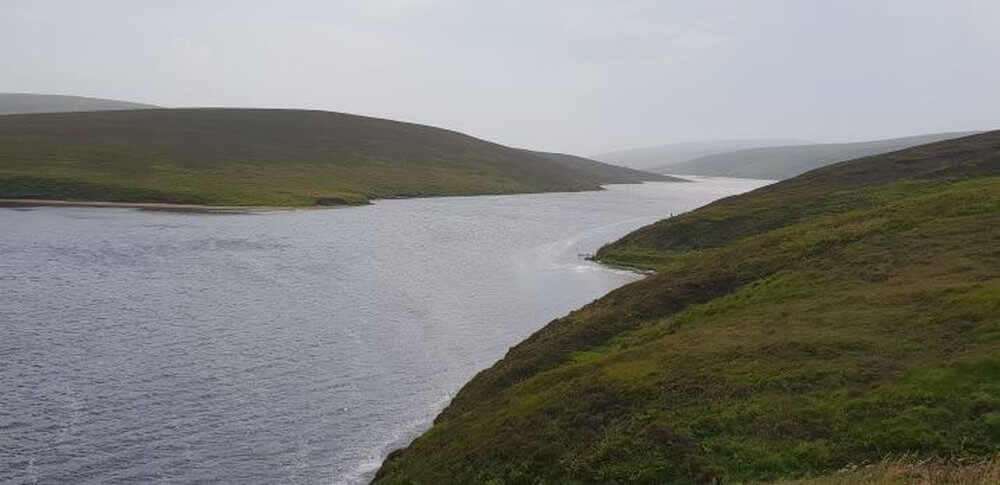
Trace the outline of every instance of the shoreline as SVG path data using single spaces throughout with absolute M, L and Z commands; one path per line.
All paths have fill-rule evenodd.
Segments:
M 693 182 L 687 179 L 677 181 L 649 181 L 600 184 L 594 189 L 516 192 L 505 192 L 470 194 L 400 194 L 377 197 L 358 203 L 339 203 L 296 206 L 240 205 L 214 205 L 153 202 L 79 201 L 81 200 L 0 198 L 0 208 L 61 207 L 120 208 L 128 208 L 155 211 L 222 213 L 247 213 L 258 212 L 348 208 L 369 205 L 378 200 L 398 200 L 455 197 L 508 196 L 544 194 L 596 192 L 606 190 L 609 185 L 639 185 L 647 183 L 666 183 Z
M 248 213 L 252 212 L 330 209 L 354 207 L 350 204 L 336 205 L 291 206 L 243 206 L 187 204 L 148 202 L 79 201 L 48 199 L 0 199 L 0 208 L 62 207 L 118 208 L 127 208 L 154 211 L 183 212 L 210 213 Z
M 371 447 L 365 446 L 358 459 L 344 460 L 344 471 L 335 478 L 349 482 L 368 483 L 374 478 L 391 452 L 406 448 L 418 437 L 424 434 L 444 408 L 449 404 L 456 393 L 468 383 L 471 376 L 490 366 L 487 362 L 472 370 L 469 377 L 459 379 L 453 390 L 442 396 L 443 400 L 434 403 L 433 408 L 427 409 L 426 418 L 415 421 L 406 421 L 406 426 L 401 426 L 398 433 L 381 434 Z M 636 215 L 628 217 L 616 217 L 602 224 L 588 224 L 578 232 L 560 231 L 560 241 L 564 238 L 575 243 L 564 248 L 560 243 L 554 246 L 563 249 L 558 253 L 567 258 L 567 264 L 560 271 L 566 270 L 569 279 L 580 273 L 605 273 L 600 279 L 607 278 L 612 281 L 627 280 L 622 286 L 646 277 L 641 271 L 623 266 L 619 267 L 593 259 L 596 248 L 614 241 L 620 237 L 617 233 L 613 235 L 603 231 L 594 231 L 597 227 L 612 226 L 617 227 L 623 224 L 631 224 L 640 217 L 661 217 L 654 215 Z M 252 206 L 205 206 L 189 204 L 82 201 L 46 199 L 0 199 L 0 208 L 12 202 L 25 208 L 20 211 L 26 220 L 32 218 L 33 207 L 51 206 L 68 207 L 127 208 L 131 210 L 140 210 L 152 206 L 169 208 L 145 210 L 175 210 L 190 207 L 207 212 L 226 212 L 232 209 L 232 217 L 237 218 L 242 214 L 252 215 L 254 210 L 288 210 L 338 207 L 308 206 L 286 206 L 282 207 Z M 653 193 L 669 197 L 669 193 L 681 190 L 685 193 L 701 193 L 700 189 L 694 184 L 684 184 L 684 189 L 677 189 L 670 187 L 683 185 L 670 182 L 649 182 Z M 430 198 L 463 198 L 471 202 L 483 195 L 467 195 L 463 196 L 400 196 L 372 200 L 376 204 L 397 200 L 390 205 L 400 207 L 407 199 Z M 581 195 L 581 203 L 596 203 L 600 206 L 599 199 L 595 200 L 589 195 L 602 193 L 595 191 L 535 193 L 541 195 L 561 195 L 572 196 Z M 633 191 L 630 187 L 642 184 L 607 184 L 605 195 L 620 193 L 622 198 Z M 502 200 L 529 194 L 485 194 L 496 203 L 507 203 Z M 546 260 L 525 259 L 536 266 L 548 261 L 559 261 L 563 259 L 545 252 Z M 192 214 L 188 216 L 195 219 L 217 219 L 211 214 Z M 531 319 L 532 328 L 536 329 L 549 318 Z M 602 298 L 614 289 L 599 292 L 594 298 Z M 574 309 L 586 304 L 589 297 L 570 307 Z M 531 211 L 534 204 L 530 201 L 524 207 Z M 650 209 L 650 213 L 662 213 L 663 209 Z M 466 205 L 464 200 L 451 201 L 458 205 Z M 520 203 L 510 201 L 513 207 L 522 207 Z M 273 215 L 294 214 L 274 211 Z M 615 186 L 626 190 L 618 193 Z M 584 246 L 576 245 L 581 241 L 587 242 Z M 556 315 L 563 316 L 563 312 L 556 312 L 552 318 Z M 343 213 L 326 213 L 332 216 Z M 229 219 L 222 214 L 217 217 Z M 125 216 L 129 212 L 120 212 Z M 577 203 L 570 203 L 571 208 Z M 588 280 L 593 277 L 583 276 Z M 353 453 L 347 456 L 353 458 Z

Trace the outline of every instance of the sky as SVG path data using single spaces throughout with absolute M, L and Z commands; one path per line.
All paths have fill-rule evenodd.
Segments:
M 1000 0 L 326 0 L 0 0 L 0 92 L 54 93 L 113 98 L 170 106 L 225 106 L 323 109 L 403 120 L 452 129 L 508 145 L 586 155 L 620 149 L 698 140 L 744 138 L 790 138 L 818 141 L 853 141 L 936 132 L 1000 128 Z

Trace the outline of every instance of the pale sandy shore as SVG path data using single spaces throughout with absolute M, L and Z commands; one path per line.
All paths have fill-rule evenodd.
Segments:
M 129 208 L 148 210 L 185 212 L 220 212 L 225 213 L 300 210 L 327 209 L 349 207 L 349 205 L 331 206 L 221 206 L 189 204 L 155 203 L 124 202 L 88 201 L 48 200 L 40 199 L 0 199 L 0 207 L 32 207 L 55 206 L 82 207 Z

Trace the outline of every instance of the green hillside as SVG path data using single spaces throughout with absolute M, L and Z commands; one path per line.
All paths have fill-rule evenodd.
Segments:
M 499 145 L 447 130 L 402 122 L 321 111 L 240 109 L 163 109 L 149 110 L 8 115 L 0 116 L 0 198 L 14 198 L 228 205 L 273 205 L 302 206 L 362 202 L 378 197 L 493 194 L 531 192 L 596 190 L 600 184 L 623 181 L 666 180 L 670 177 L 605 165 L 587 160 L 585 165 L 550 160 L 555 154 L 542 155 Z
M 152 105 L 115 100 L 74 96 L 43 94 L 13 93 L 0 93 L 0 114 L 16 114 L 62 112 L 93 111 L 127 110 L 158 108 Z
M 963 133 L 941 133 L 901 138 L 848 143 L 804 144 L 750 148 L 708 155 L 677 163 L 668 163 L 646 168 L 652 171 L 664 173 L 751 178 L 780 180 L 792 177 L 817 168 L 848 160 L 886 153 L 924 144 L 971 135 L 972 131 Z
M 376 478 L 379 483 L 479 483 L 600 482 L 688 483 L 723 478 L 726 482 L 821 477 L 817 483 L 839 483 L 832 471 L 890 458 L 887 467 L 953 467 L 953 476 L 997 476 L 970 463 L 995 463 L 1000 447 L 1000 130 L 834 165 L 653 224 L 601 249 L 597 258 L 609 263 L 655 269 L 656 274 L 622 288 L 544 327 L 468 383 L 424 435 L 389 457 Z M 877 476 L 882 469 L 840 476 Z

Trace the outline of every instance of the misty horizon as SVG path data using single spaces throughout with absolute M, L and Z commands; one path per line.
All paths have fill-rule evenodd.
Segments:
M 993 95 L 1000 74 L 1000 5 L 990 1 L 842 2 L 832 6 L 774 1 L 748 7 L 738 2 L 579 2 L 472 4 L 444 0 L 304 1 L 278 6 L 252 6 L 229 1 L 143 5 L 113 0 L 98 2 L 10 2 L 0 23 L 0 50 L 14 69 L 0 81 L 0 91 L 99 97 L 171 107 L 227 107 L 313 109 L 349 113 L 437 126 L 511 146 L 584 155 L 694 141 L 775 138 L 831 143 L 884 139 L 931 133 L 996 129 L 1000 118 L 1000 97 Z

